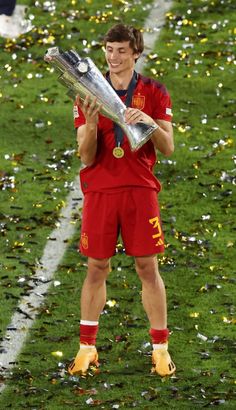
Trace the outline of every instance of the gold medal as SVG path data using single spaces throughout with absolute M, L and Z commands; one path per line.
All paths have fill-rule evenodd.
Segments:
M 118 159 L 123 157 L 124 156 L 124 152 L 123 148 L 119 147 L 121 146 L 116 146 L 113 150 L 113 155 L 115 158 L 119 158 Z

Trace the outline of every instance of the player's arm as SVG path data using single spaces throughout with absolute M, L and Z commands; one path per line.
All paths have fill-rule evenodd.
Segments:
M 88 123 L 85 124 L 80 126 L 77 130 L 78 153 L 81 159 L 82 163 L 88 166 L 92 165 L 95 159 L 97 148 L 97 125 L 91 124 L 86 124 Z
M 92 165 L 94 161 L 96 156 L 97 146 L 97 134 L 98 114 L 102 106 L 97 104 L 97 98 L 92 99 L 87 95 L 83 103 L 79 96 L 75 99 L 78 106 L 79 106 L 85 117 L 86 123 L 80 126 L 77 130 L 78 153 L 79 153 L 82 162 L 87 166 Z
M 160 151 L 163 155 L 168 156 L 172 155 L 174 151 L 174 145 L 173 130 L 172 123 L 168 121 L 162 120 L 156 120 L 155 122 L 157 123 L 158 127 L 154 132 L 152 135 L 151 139 L 156 149 Z
M 137 109 L 131 108 L 127 108 L 125 115 L 125 120 L 127 124 L 135 124 L 138 122 L 145 122 L 146 124 L 153 125 L 157 124 L 158 128 L 153 132 L 151 139 L 156 149 L 158 149 L 162 154 L 166 156 L 170 156 L 174 151 L 173 129 L 171 122 L 164 120 L 157 119 L 156 121 L 148 115 L 142 111 Z

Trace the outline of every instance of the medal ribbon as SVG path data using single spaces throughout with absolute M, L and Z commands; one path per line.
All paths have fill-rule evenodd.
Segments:
M 133 75 L 128 87 L 125 101 L 125 105 L 128 107 L 130 106 L 134 90 L 136 86 L 138 79 L 138 74 L 134 71 Z M 119 147 L 120 147 L 123 141 L 124 135 L 122 128 L 117 124 L 114 121 L 114 130 L 116 146 Z M 112 87 L 116 92 L 119 96 L 119 90 L 114 89 L 114 88 L 111 82 L 109 74 L 107 76 L 108 83 L 109 82 Z

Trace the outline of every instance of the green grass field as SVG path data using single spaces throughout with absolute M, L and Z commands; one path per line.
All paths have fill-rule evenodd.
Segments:
M 175 141 L 176 149 L 172 157 L 167 159 L 160 155 L 155 171 L 164 188 L 159 197 L 166 240 L 166 253 L 160 260 L 160 268 L 167 288 L 171 353 L 178 369 L 173 378 L 162 379 L 150 373 L 151 363 L 151 349 L 148 333 L 149 326 L 141 305 L 140 286 L 135 273 L 132 259 L 120 253 L 112 260 L 112 270 L 108 282 L 108 302 L 101 317 L 98 344 L 101 365 L 98 372 L 91 372 L 88 377 L 69 377 L 66 370 L 78 347 L 78 332 L 80 316 L 79 301 L 81 287 L 85 273 L 86 260 L 77 253 L 76 247 L 79 237 L 79 220 L 77 234 L 71 240 L 55 277 L 62 285 L 55 287 L 51 286 L 15 368 L 8 374 L 0 377 L 8 385 L 0 397 L 0 409 L 40 409 L 55 410 L 97 407 L 103 409 L 192 409 L 218 406 L 228 410 L 235 408 L 235 277 L 235 110 L 236 62 L 235 58 L 236 8 L 233 0 L 175 1 L 167 16 L 166 23 L 145 68 L 145 73 L 165 83 L 173 99 Z M 72 104 L 53 72 L 43 60 L 44 51 L 55 44 L 65 49 L 72 48 L 88 53 L 101 70 L 105 69 L 101 40 L 104 33 L 111 24 L 121 21 L 142 27 L 152 5 L 150 1 L 140 0 L 132 2 L 113 0 L 109 3 L 100 0 L 47 2 L 27 0 L 17 2 L 29 5 L 29 14 L 34 16 L 35 30 L 13 42 L 0 39 L 1 50 L 0 97 L 1 140 L 0 151 L 1 234 L 0 239 L 1 252 L 0 261 L 1 334 L 2 338 L 19 301 L 29 291 L 28 282 L 33 275 L 50 232 L 55 228 L 57 221 L 80 165 L 75 150 L 75 133 L 73 129 Z M 57 6 L 50 11 L 43 3 Z M 61 357 L 52 352 L 62 352 Z

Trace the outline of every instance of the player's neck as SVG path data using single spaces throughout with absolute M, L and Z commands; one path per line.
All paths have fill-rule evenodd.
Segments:
M 114 88 L 117 90 L 127 90 L 130 82 L 132 78 L 134 71 L 135 70 L 131 70 L 129 71 L 128 71 L 116 74 L 117 73 L 110 73 L 110 79 Z

